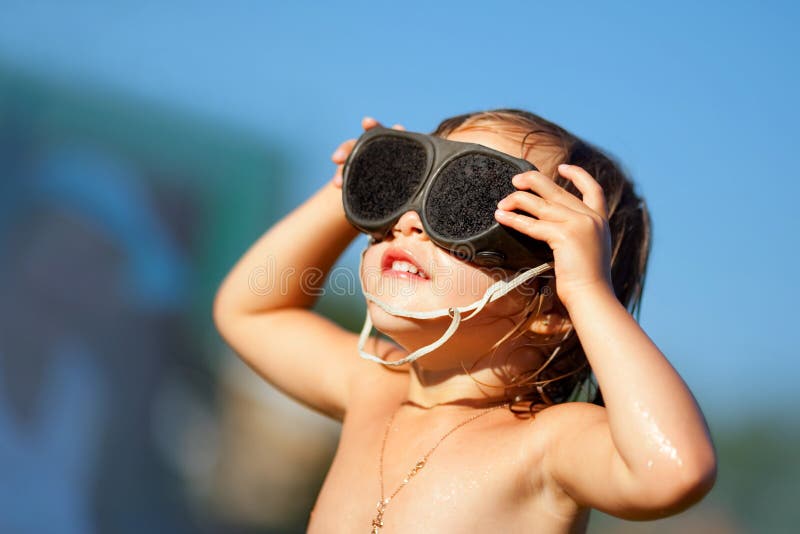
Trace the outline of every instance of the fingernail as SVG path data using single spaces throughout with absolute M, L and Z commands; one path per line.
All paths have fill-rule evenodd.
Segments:
M 564 170 L 569 168 L 571 166 L 563 163 L 558 165 L 559 170 Z
M 345 154 L 344 150 L 340 149 L 338 149 L 334 152 L 333 157 L 336 158 L 342 158 L 346 155 Z
M 502 218 L 507 216 L 508 214 L 508 212 L 499 209 L 495 211 L 495 216 L 498 217 Z

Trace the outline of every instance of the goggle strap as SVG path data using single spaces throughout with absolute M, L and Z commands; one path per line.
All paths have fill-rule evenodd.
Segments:
M 372 323 L 368 310 L 359 340 L 358 347 L 359 355 L 365 359 L 388 366 L 398 366 L 413 361 L 426 354 L 436 349 L 447 341 L 454 333 L 457 329 L 461 321 L 460 313 L 456 310 L 455 315 L 450 325 L 443 335 L 436 341 L 430 344 L 420 348 L 403 358 L 396 361 L 386 361 L 375 355 L 363 350 L 369 334 L 372 329 Z

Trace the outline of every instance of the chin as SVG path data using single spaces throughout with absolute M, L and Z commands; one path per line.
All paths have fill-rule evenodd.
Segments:
M 431 319 L 419 319 L 395 316 L 387 312 L 375 303 L 367 302 L 367 309 L 375 329 L 388 336 L 405 348 L 408 344 L 414 344 L 428 338 L 435 339 L 445 330 L 451 321 L 450 317 L 446 317 Z M 401 306 L 393 301 L 388 302 L 394 305 Z
M 389 313 L 373 302 L 367 301 L 367 309 L 375 328 L 385 334 L 391 336 L 393 332 L 402 332 L 417 331 L 423 328 L 426 323 L 432 321 L 429 319 L 425 320 L 396 316 Z M 405 307 L 388 299 L 387 303 L 406 309 Z

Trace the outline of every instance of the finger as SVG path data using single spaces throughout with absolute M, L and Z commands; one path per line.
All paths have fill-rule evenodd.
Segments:
M 392 128 L 395 129 L 403 131 L 407 130 L 406 129 L 405 127 L 398 123 L 393 125 Z
M 585 204 L 573 194 L 567 191 L 562 187 L 557 184 L 549 177 L 538 171 L 529 171 L 516 175 L 512 178 L 512 184 L 519 189 L 528 189 L 533 191 L 541 197 L 549 201 L 562 204 L 576 211 L 587 213 L 590 211 Z
M 362 128 L 366 130 L 368 130 L 377 126 L 382 126 L 377 120 L 372 117 L 368 116 L 365 116 L 362 120 Z
M 576 165 L 561 164 L 558 168 L 560 174 L 571 181 L 581 193 L 583 196 L 583 203 L 607 220 L 608 212 L 607 205 L 603 189 L 591 174 L 584 169 Z
M 517 230 L 526 235 L 538 240 L 545 241 L 549 244 L 555 243 L 559 235 L 559 225 L 555 222 L 538 220 L 531 217 L 499 209 L 495 211 L 495 218 L 499 223 Z
M 356 143 L 358 139 L 350 139 L 340 144 L 337 148 L 332 155 L 332 160 L 336 163 L 343 163 L 346 159 L 349 154 Z
M 547 220 L 556 222 L 567 221 L 575 212 L 561 204 L 555 203 L 544 199 L 528 191 L 517 191 L 507 196 L 500 201 L 497 206 L 500 209 L 505 211 L 522 210 L 532 215 L 541 220 Z
M 343 170 L 344 166 L 343 165 L 339 165 L 336 170 L 334 174 L 334 176 L 332 180 L 334 183 L 334 185 L 341 187 L 343 183 Z

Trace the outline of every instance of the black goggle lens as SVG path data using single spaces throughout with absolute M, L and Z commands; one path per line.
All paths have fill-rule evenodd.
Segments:
M 365 221 L 380 221 L 398 212 L 412 197 L 418 189 L 427 170 L 427 152 L 423 145 L 412 139 L 387 136 L 375 139 L 364 146 L 351 164 L 346 191 L 347 199 L 353 213 Z
M 511 181 L 513 176 L 521 172 L 516 166 L 504 160 L 481 154 L 474 153 L 460 156 L 449 162 L 435 179 L 428 194 L 425 215 L 432 231 L 445 238 L 454 240 L 467 239 L 486 230 L 495 223 L 494 212 L 500 200 L 516 190 Z

